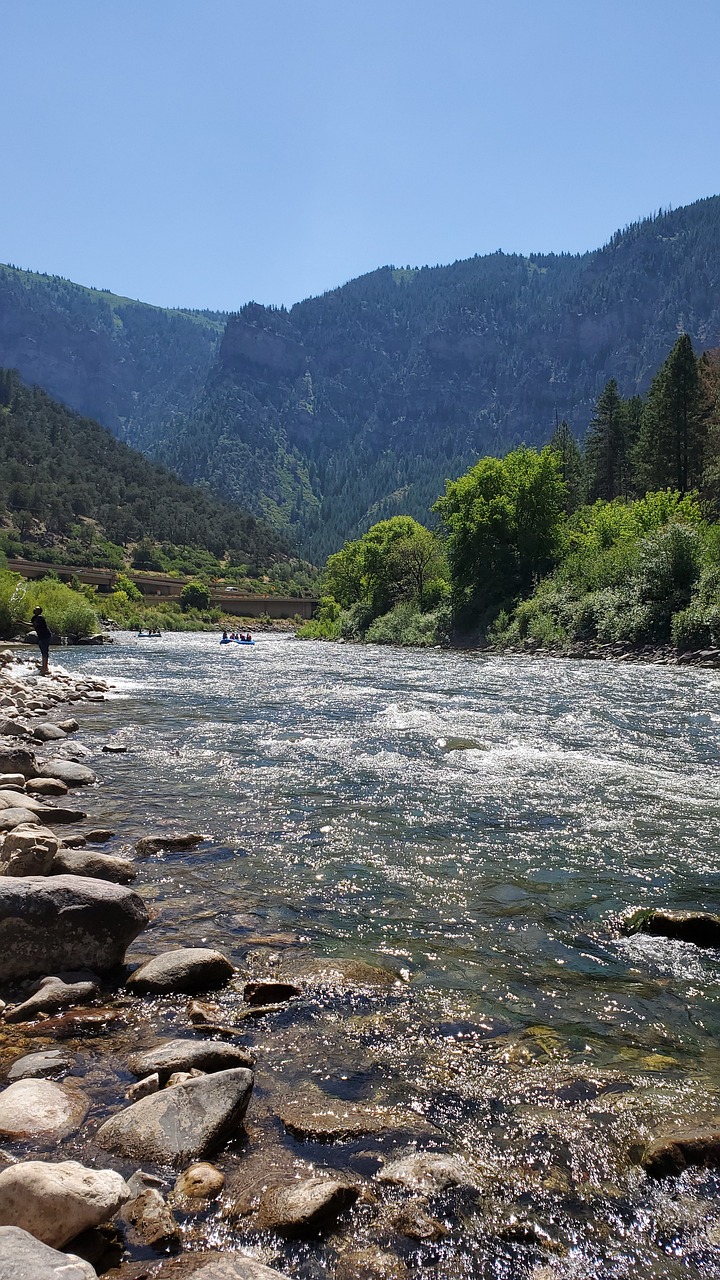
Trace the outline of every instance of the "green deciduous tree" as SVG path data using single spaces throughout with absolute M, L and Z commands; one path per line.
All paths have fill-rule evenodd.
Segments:
M 181 608 L 185 611 L 189 609 L 207 610 L 210 605 L 210 594 L 208 589 L 202 582 L 189 582 L 183 587 L 180 597 Z
M 566 495 L 559 454 L 548 446 L 539 453 L 523 447 L 510 453 L 503 459 L 483 458 L 458 479 L 446 483 L 446 493 L 435 505 L 448 531 L 448 559 L 450 565 L 455 619 L 459 626 L 475 626 L 487 610 L 494 608 L 530 587 L 535 577 L 550 569 L 558 556 Z

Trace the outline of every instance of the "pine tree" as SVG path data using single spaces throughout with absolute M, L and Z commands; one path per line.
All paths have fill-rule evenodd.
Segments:
M 593 501 L 599 498 L 609 501 L 621 495 L 625 486 L 626 458 L 623 403 L 619 394 L 615 379 L 610 379 L 598 399 L 594 417 L 589 427 L 585 447 L 585 457 L 589 499 Z
M 550 442 L 550 447 L 560 455 L 562 476 L 566 486 L 565 510 L 569 514 L 583 504 L 585 493 L 585 481 L 583 456 L 575 438 L 570 429 L 567 421 L 563 420 L 557 425 Z
M 700 382 L 697 362 L 689 336 L 684 333 L 677 341 L 652 382 L 643 414 L 636 452 L 638 476 L 646 490 L 674 488 L 683 493 L 701 484 L 706 426 L 702 412 Z

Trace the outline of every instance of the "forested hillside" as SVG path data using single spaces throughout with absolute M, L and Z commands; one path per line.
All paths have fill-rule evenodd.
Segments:
M 479 456 L 548 441 L 558 420 L 565 419 L 576 436 L 584 435 L 602 388 L 613 377 L 623 399 L 645 391 L 679 332 L 687 332 L 697 351 L 720 345 L 720 196 L 648 219 L 619 232 L 601 249 L 581 255 L 488 255 L 437 268 L 383 268 L 324 295 L 278 311 L 249 303 L 230 319 L 218 350 L 223 317 L 153 308 L 50 278 L 0 269 L 0 364 L 10 365 L 193 481 L 200 480 L 288 532 L 315 562 L 383 517 L 405 512 L 423 520 L 447 477 L 458 475 Z
M 86 288 L 63 279 L 0 266 L 0 367 L 16 368 L 27 383 L 35 383 L 78 412 L 93 418 L 139 449 L 151 445 L 162 423 L 165 429 L 175 413 L 184 413 L 203 386 L 224 329 L 225 317 L 216 314 L 167 310 L 113 295 L 108 291 Z
M 623 396 L 644 391 L 679 331 L 686 331 L 698 348 L 718 345 L 720 333 L 720 198 L 715 197 L 631 226 L 598 251 L 581 255 L 516 256 L 498 253 L 436 268 L 382 269 L 287 311 L 248 306 L 231 318 L 205 393 L 183 429 L 166 434 L 160 453 L 187 478 L 204 477 L 214 488 L 295 531 L 307 553 L 316 560 L 377 520 L 402 511 L 423 520 L 447 477 L 458 474 L 481 453 L 501 454 L 520 443 L 547 442 L 559 417 L 583 435 L 601 389 L 614 376 Z
M 280 535 L 248 513 L 237 510 L 200 487 L 192 487 L 116 439 L 104 427 L 65 408 L 40 389 L 25 387 L 16 373 L 0 369 L 0 551 L 48 561 L 121 568 L 130 561 L 138 568 L 174 568 L 182 572 L 194 572 L 210 560 L 226 556 L 255 575 L 288 558 L 287 549 Z

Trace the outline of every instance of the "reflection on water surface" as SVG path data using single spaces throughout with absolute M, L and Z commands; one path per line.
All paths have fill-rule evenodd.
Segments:
M 665 1118 L 717 1108 L 718 954 L 661 939 L 620 937 L 617 921 L 632 908 L 652 904 L 717 910 L 720 841 L 719 684 L 714 672 L 312 644 L 262 636 L 253 649 L 220 648 L 214 636 L 171 636 L 144 646 L 132 639 L 102 651 L 68 651 L 63 662 L 117 682 L 112 703 L 83 713 L 92 746 L 116 731 L 128 741 L 128 755 L 104 758 L 100 811 L 127 841 L 174 816 L 182 826 L 206 832 L 213 842 L 194 853 L 153 859 L 143 866 L 144 891 L 159 908 L 158 920 L 137 945 L 139 955 L 164 943 L 208 940 L 263 971 L 276 965 L 301 955 L 359 957 L 405 972 L 406 981 L 383 1000 L 332 1004 L 256 1029 L 270 1097 L 304 1079 L 321 1037 L 326 1069 L 313 1077 L 314 1088 L 389 1104 L 410 1098 L 448 1143 L 495 1179 L 484 1207 L 467 1204 L 443 1244 L 415 1246 L 407 1261 L 418 1275 L 529 1275 L 540 1265 L 567 1276 L 686 1275 L 695 1267 L 720 1275 L 716 1176 L 696 1171 L 670 1186 L 651 1186 L 633 1163 L 644 1138 Z M 247 940 L 280 934 L 276 951 Z

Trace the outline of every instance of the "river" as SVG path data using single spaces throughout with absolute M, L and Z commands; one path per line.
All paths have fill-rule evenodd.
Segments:
M 442 1144 L 485 1171 L 489 1184 L 474 1204 L 447 1209 L 446 1236 L 406 1245 L 405 1261 L 413 1277 L 552 1276 L 594 1277 L 720 1275 L 720 1179 L 697 1169 L 667 1184 L 649 1182 L 635 1163 L 643 1141 L 669 1120 L 717 1111 L 720 972 L 717 953 L 647 936 L 624 937 L 618 924 L 631 909 L 653 905 L 717 910 L 720 839 L 720 712 L 717 674 L 673 668 L 308 643 L 262 635 L 253 648 L 220 647 L 213 635 L 181 635 L 141 641 L 129 637 L 104 650 L 68 650 L 58 656 L 67 670 L 85 669 L 114 683 L 111 702 L 83 712 L 84 739 L 96 747 L 116 733 L 130 750 L 97 763 L 107 781 L 97 810 L 127 842 L 172 818 L 211 839 L 195 853 L 149 860 L 143 867 L 143 891 L 159 912 L 137 955 L 174 942 L 213 944 L 263 970 L 270 950 L 253 942 L 271 934 L 286 965 L 307 956 L 363 959 L 400 975 L 390 994 L 320 1005 L 301 1027 L 288 1016 L 257 1034 L 265 1057 L 267 1098 L 293 1087 L 313 1061 L 313 1086 L 331 1098 L 409 1104 L 435 1127 Z M 290 1257 L 297 1275 L 315 1276 L 329 1259 L 308 1249 Z M 370 1156 L 353 1147 L 343 1158 L 362 1173 Z

